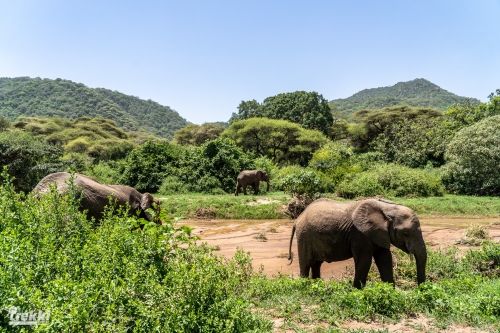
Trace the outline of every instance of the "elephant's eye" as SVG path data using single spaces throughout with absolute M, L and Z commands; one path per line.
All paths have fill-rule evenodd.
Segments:
M 410 236 L 409 232 L 405 231 L 403 233 L 404 238 L 405 237 L 409 237 Z

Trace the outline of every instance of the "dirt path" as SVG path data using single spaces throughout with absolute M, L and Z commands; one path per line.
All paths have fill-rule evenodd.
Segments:
M 276 276 L 280 274 L 292 275 L 298 278 L 299 272 L 298 259 L 295 257 L 290 267 L 288 258 L 289 244 L 293 222 L 289 220 L 184 220 L 179 224 L 188 225 L 195 228 L 193 234 L 199 236 L 201 240 L 211 246 L 217 246 L 221 249 L 216 252 L 231 258 L 239 247 L 250 253 L 253 260 L 253 267 L 256 272 L 263 264 L 263 273 L 269 276 Z M 462 237 L 465 229 L 469 224 L 474 223 L 488 225 L 490 238 L 500 241 L 500 225 L 493 223 L 500 223 L 500 219 L 492 219 L 421 219 L 422 229 L 425 241 L 434 249 L 454 245 L 454 242 Z M 321 268 L 321 274 L 324 279 L 337 278 L 349 264 L 353 263 L 352 259 L 339 262 L 324 263 Z M 296 254 L 296 238 L 294 238 L 291 251 Z M 464 249 L 468 246 L 458 246 Z

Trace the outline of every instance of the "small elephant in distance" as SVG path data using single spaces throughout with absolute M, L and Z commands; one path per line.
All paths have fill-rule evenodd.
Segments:
M 152 221 L 152 215 L 145 211 L 155 204 L 157 213 L 160 208 L 160 202 L 149 193 L 141 193 L 132 187 L 121 185 L 108 185 L 99 183 L 97 180 L 82 174 L 74 174 L 73 184 L 82 191 L 80 209 L 87 212 L 87 219 L 95 218 L 96 223 L 102 219 L 105 208 L 109 203 L 109 195 L 116 199 L 118 205 L 124 206 L 128 203 L 130 208 L 128 212 L 130 216 L 135 216 L 137 211 L 140 211 L 139 217 L 144 218 L 149 221 Z M 62 193 L 68 190 L 68 183 L 72 174 L 65 172 L 57 172 L 44 177 L 35 187 L 33 191 L 43 195 L 50 192 L 50 184 L 56 184 L 57 192 Z
M 340 202 L 323 198 L 315 201 L 308 206 L 297 219 L 294 224 L 290 241 L 289 254 L 290 265 L 293 260 L 291 250 L 294 232 L 297 236 L 298 254 L 300 270 L 300 276 L 307 278 L 311 274 L 312 278 L 320 278 L 320 268 L 323 262 L 341 261 L 354 257 L 355 268 L 354 287 L 360 288 L 366 284 L 367 277 L 373 258 L 378 269 L 383 282 L 389 282 L 394 284 L 392 255 L 390 249 L 391 244 L 409 254 L 413 254 L 416 260 L 418 284 L 425 282 L 425 272 L 427 257 L 426 248 L 419 221 L 415 213 L 409 208 L 390 201 L 379 199 L 370 199 L 351 202 Z
M 269 181 L 269 177 L 266 171 L 259 170 L 244 170 L 238 175 L 237 180 L 235 194 L 236 197 L 238 194 L 239 188 L 242 188 L 245 196 L 247 194 L 246 189 L 247 185 L 252 185 L 254 189 L 254 194 L 257 195 L 259 191 L 259 183 L 264 180 L 267 184 L 267 190 L 269 190 L 270 185 Z

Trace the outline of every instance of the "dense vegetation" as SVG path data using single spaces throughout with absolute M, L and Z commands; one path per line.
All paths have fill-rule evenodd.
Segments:
M 417 79 L 407 82 L 399 82 L 393 86 L 368 89 L 365 89 L 345 99 L 341 99 L 331 100 L 330 103 L 340 112 L 347 115 L 351 114 L 358 110 L 365 109 L 378 109 L 405 104 L 411 106 L 418 107 L 435 108 L 442 111 L 446 110 L 453 104 L 466 102 L 467 98 L 455 95 L 424 79 Z M 479 104 L 479 100 L 475 99 L 469 100 L 475 105 Z
M 398 264 L 394 271 L 398 288 L 379 282 L 378 272 L 372 268 L 367 286 L 362 290 L 354 290 L 349 280 L 318 280 L 296 279 L 286 276 L 271 278 L 252 272 L 250 256 L 239 249 L 231 260 L 215 254 L 211 248 L 196 245 L 188 227 L 178 228 L 163 211 L 155 217 L 166 222 L 160 225 L 128 217 L 121 211 L 110 208 L 100 226 L 93 226 L 78 209 L 73 193 L 61 196 L 54 192 L 39 199 L 15 191 L 9 178 L 0 188 L 0 308 L 5 319 L 9 317 L 7 310 L 14 307 L 23 312 L 42 310 L 50 314 L 50 322 L 29 328 L 34 332 L 108 332 L 155 332 L 272 332 L 271 319 L 284 318 L 283 330 L 329 332 L 338 332 L 340 324 L 346 320 L 373 321 L 399 320 L 421 314 L 436 320 L 436 327 L 444 327 L 454 323 L 494 328 L 500 316 L 499 280 L 500 250 L 498 243 L 485 242 L 480 250 L 468 251 L 458 257 L 456 248 L 435 252 L 430 250 L 427 267 L 429 281 L 416 288 L 414 263 L 401 251 L 394 252 Z M 0 332 L 27 331 L 1 321 Z M 143 230 L 131 228 L 138 223 L 146 223 Z
M 327 100 L 321 95 L 316 92 L 295 91 L 297 92 L 279 94 L 275 96 L 268 97 L 264 99 L 263 103 L 259 103 L 255 100 L 247 101 L 242 101 L 238 107 L 238 113 L 233 113 L 229 123 L 239 120 L 245 120 L 254 117 L 263 117 L 273 119 L 281 119 L 296 123 L 307 129 L 314 129 L 327 134 L 333 120 Z
M 16 78 L 0 78 L 0 116 L 7 118 L 12 121 L 16 120 L 19 116 L 36 117 L 58 117 L 73 120 L 80 117 L 103 118 L 112 120 L 126 131 L 145 131 L 160 137 L 171 139 L 175 131 L 187 125 L 186 121 L 175 111 L 150 100 L 143 100 L 136 97 L 105 89 L 95 89 L 89 88 L 82 84 L 60 79 L 55 80 L 24 77 Z

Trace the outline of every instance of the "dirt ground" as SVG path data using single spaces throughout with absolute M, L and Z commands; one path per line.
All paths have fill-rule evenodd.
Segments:
M 295 255 L 292 265 L 288 265 L 289 244 L 293 222 L 289 220 L 183 220 L 179 224 L 194 227 L 193 235 L 199 236 L 201 240 L 211 246 L 217 246 L 221 249 L 216 252 L 231 258 L 239 247 L 250 253 L 253 260 L 253 267 L 256 272 L 263 266 L 263 273 L 269 276 L 284 274 L 299 277 L 298 261 Z M 450 246 L 463 236 L 466 227 L 472 223 L 487 225 L 489 230 L 489 235 L 493 240 L 500 241 L 500 218 L 492 219 L 420 219 L 425 242 L 433 249 Z M 322 278 L 326 279 L 337 278 L 353 260 L 349 259 L 344 261 L 328 263 L 324 263 L 321 268 Z M 297 248 L 295 236 L 292 245 L 292 252 L 296 254 Z M 457 247 L 464 249 L 469 247 L 461 245 Z

